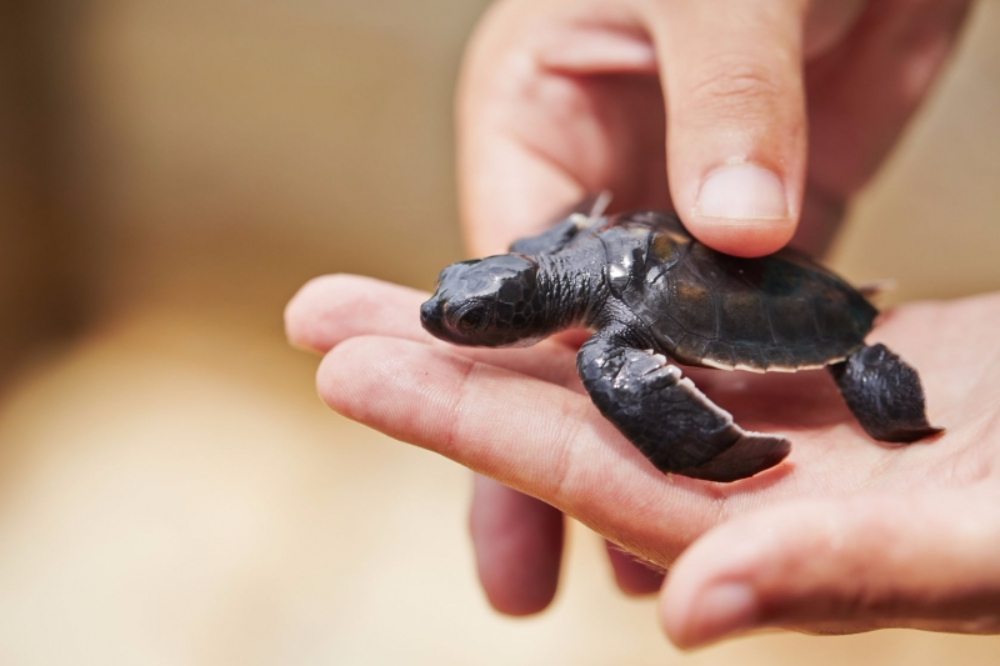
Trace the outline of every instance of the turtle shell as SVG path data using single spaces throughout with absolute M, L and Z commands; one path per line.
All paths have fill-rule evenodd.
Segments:
M 673 215 L 647 212 L 611 218 L 600 234 L 608 252 L 610 286 L 647 327 L 658 343 L 680 363 L 726 369 L 761 371 L 791 371 L 822 366 L 841 361 L 862 345 L 878 312 L 857 290 L 801 253 L 788 249 L 760 258 L 740 258 L 718 253 L 694 239 Z M 636 252 L 636 241 L 646 236 L 646 252 Z

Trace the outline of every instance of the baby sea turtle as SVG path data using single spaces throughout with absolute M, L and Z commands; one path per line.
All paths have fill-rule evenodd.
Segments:
M 580 348 L 576 363 L 583 383 L 599 410 L 660 470 L 715 481 L 730 481 L 746 477 L 778 464 L 790 451 L 790 442 L 779 436 L 745 431 L 733 422 L 732 416 L 711 402 L 667 357 L 683 364 L 733 370 L 790 372 L 827 366 L 859 423 L 875 440 L 910 442 L 941 431 L 927 422 L 924 395 L 917 372 L 882 344 L 864 344 L 878 311 L 858 290 L 802 254 L 789 249 L 761 258 L 747 259 L 720 254 L 694 239 L 671 212 L 639 211 L 603 218 L 598 214 L 574 213 L 542 234 L 513 242 L 509 254 L 455 263 L 441 271 L 436 292 L 421 308 L 422 325 L 436 337 L 461 345 L 501 346 L 530 344 L 560 330 L 581 325 L 596 331 Z

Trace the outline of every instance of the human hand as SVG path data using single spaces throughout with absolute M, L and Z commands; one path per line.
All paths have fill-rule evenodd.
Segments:
M 575 349 L 552 339 L 526 349 L 459 348 L 435 340 L 420 328 L 416 314 L 427 294 L 365 278 L 335 275 L 310 282 L 292 301 L 285 316 L 291 342 L 326 354 L 318 373 L 319 394 L 335 410 L 399 439 L 434 450 L 570 515 L 656 566 L 673 568 L 661 598 L 661 616 L 669 636 L 682 647 L 694 646 L 740 630 L 766 625 L 838 633 L 890 626 L 977 632 L 1000 632 L 1000 514 L 995 510 L 1000 498 L 1000 363 L 995 332 L 1000 329 L 1000 293 L 946 303 L 914 303 L 888 312 L 869 338 L 886 343 L 920 369 L 932 421 L 949 428 L 940 438 L 900 447 L 874 443 L 851 417 L 826 371 L 760 375 L 687 368 L 698 385 L 748 429 L 785 434 L 795 444 L 787 462 L 752 478 L 725 485 L 659 473 L 590 403 L 575 372 Z
M 952 46 L 968 4 L 965 0 L 881 0 L 757 0 L 735 3 L 718 0 L 506 0 L 493 5 L 476 32 L 465 59 L 457 103 L 460 197 L 466 235 L 473 255 L 501 253 L 512 239 L 535 233 L 560 210 L 592 191 L 612 190 L 617 209 L 675 207 L 690 231 L 707 245 L 732 254 L 752 256 L 775 251 L 790 240 L 805 250 L 818 253 L 829 240 L 851 196 L 869 180 L 925 95 Z M 472 507 L 472 532 L 484 588 L 497 609 L 518 615 L 543 609 L 554 594 L 561 550 L 562 518 L 545 503 L 519 495 L 489 479 L 478 478 Z M 657 589 L 659 579 L 612 552 L 616 575 L 626 590 L 637 592 Z

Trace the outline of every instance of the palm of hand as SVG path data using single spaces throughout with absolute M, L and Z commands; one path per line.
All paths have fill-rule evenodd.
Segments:
M 726 486 L 658 473 L 593 407 L 576 377 L 574 349 L 553 340 L 522 350 L 463 349 L 439 343 L 421 330 L 416 313 L 426 294 L 362 278 L 339 276 L 312 281 L 290 304 L 287 314 L 289 336 L 296 344 L 328 353 L 317 376 L 321 396 L 336 410 L 399 439 L 429 448 L 553 505 L 645 559 L 665 567 L 705 532 L 726 521 L 725 527 L 688 551 L 678 566 L 689 573 L 667 587 L 665 612 L 668 629 L 681 644 L 704 639 L 692 625 L 690 605 L 721 576 L 764 575 L 755 589 L 754 622 L 788 622 L 821 630 L 839 604 L 860 627 L 887 624 L 959 628 L 981 620 L 982 576 L 975 586 L 952 585 L 948 594 L 931 586 L 924 596 L 967 610 L 942 621 L 917 600 L 908 602 L 885 570 L 918 565 L 915 539 L 927 542 L 919 557 L 934 556 L 950 538 L 971 540 L 974 554 L 994 516 L 969 535 L 962 520 L 996 499 L 995 477 L 1000 450 L 1000 357 L 993 332 L 1000 329 L 1000 296 L 903 306 L 887 314 L 868 339 L 886 343 L 919 369 L 926 390 L 931 421 L 948 429 L 936 439 L 901 447 L 877 444 L 857 426 L 825 372 L 765 376 L 689 369 L 695 382 L 748 429 L 787 434 L 795 446 L 786 463 L 753 478 Z M 845 572 L 857 558 L 822 556 L 839 548 L 857 549 L 873 566 Z M 920 574 L 911 593 L 920 598 L 928 576 Z M 830 587 L 827 595 L 816 593 L 816 585 Z M 789 597 L 788 585 L 803 588 Z

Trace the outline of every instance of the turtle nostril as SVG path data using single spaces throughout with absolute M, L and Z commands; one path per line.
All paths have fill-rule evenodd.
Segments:
M 440 302 L 433 298 L 421 304 L 421 321 L 426 326 L 432 323 L 440 323 L 442 317 L 441 312 L 441 306 Z

